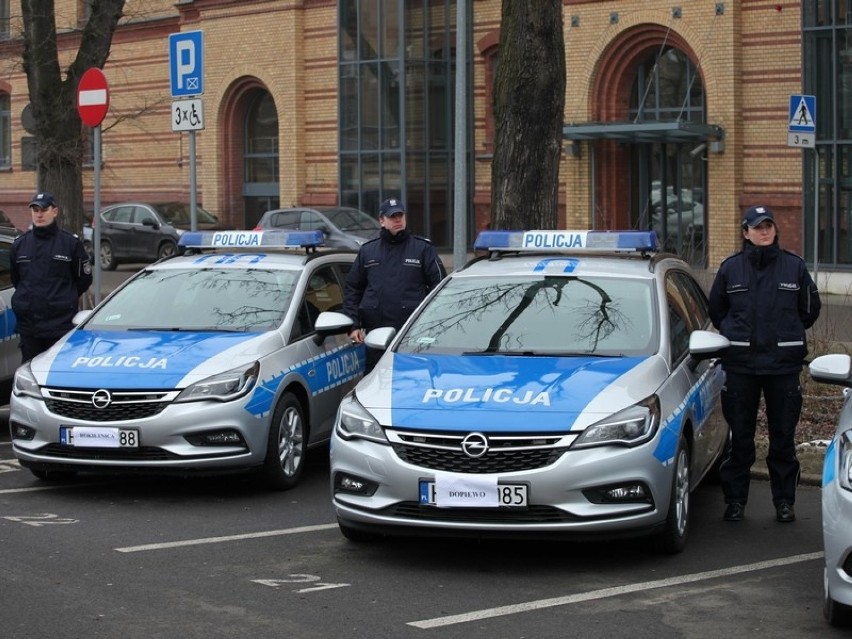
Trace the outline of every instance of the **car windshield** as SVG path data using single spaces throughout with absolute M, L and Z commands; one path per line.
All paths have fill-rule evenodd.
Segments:
M 171 202 L 153 205 L 162 217 L 170 224 L 177 227 L 189 227 L 191 224 L 191 208 L 189 204 L 178 202 Z M 196 221 L 200 224 L 213 224 L 218 223 L 218 218 L 200 206 L 196 206 Z
M 149 269 L 142 272 L 111 298 L 91 316 L 84 328 L 95 330 L 188 330 L 263 332 L 279 326 L 289 306 L 298 273 L 294 271 L 276 270 L 217 268 L 191 269 Z
M 377 219 L 357 209 L 349 208 L 326 210 L 324 213 L 334 225 L 343 231 L 372 230 L 378 230 L 380 225 Z
M 616 278 L 550 277 L 537 278 L 456 277 L 446 283 L 419 314 L 398 344 L 397 353 L 417 353 L 486 355 L 593 355 L 600 356 L 645 355 L 656 352 L 657 334 L 654 318 L 653 290 L 650 282 Z

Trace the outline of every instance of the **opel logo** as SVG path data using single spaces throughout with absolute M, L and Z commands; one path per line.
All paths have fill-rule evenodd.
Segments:
M 479 458 L 486 454 L 488 450 L 488 441 L 485 435 L 481 433 L 475 432 L 468 435 L 462 440 L 461 445 L 462 450 L 469 458 Z
M 100 409 L 105 409 L 110 405 L 112 400 L 110 392 L 105 389 L 99 389 L 93 393 L 91 400 L 93 407 Z

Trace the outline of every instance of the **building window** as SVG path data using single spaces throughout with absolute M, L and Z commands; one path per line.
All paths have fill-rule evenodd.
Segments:
M 27 171 L 36 171 L 38 158 L 37 139 L 33 136 L 26 136 L 21 138 L 21 169 Z
M 253 228 L 265 211 L 277 208 L 279 201 L 279 131 L 277 111 L 272 96 L 266 90 L 257 90 L 252 97 L 246 113 L 244 135 L 245 144 L 243 153 L 244 169 L 243 193 L 244 197 L 246 228 Z
M 88 168 L 93 168 L 95 165 L 95 137 L 94 129 L 85 126 L 83 127 L 82 142 L 83 155 L 82 162 L 83 167 Z M 101 162 L 103 163 L 103 158 L 101 158 Z
M 0 0 L 0 39 L 8 39 L 10 36 L 10 0 Z
M 814 259 L 814 234 L 817 233 L 817 255 L 819 264 L 830 268 L 847 269 L 852 263 L 852 142 L 852 38 L 852 10 L 847 2 L 831 2 L 808 0 L 803 3 L 803 83 L 804 93 L 816 96 L 816 152 L 805 151 L 803 164 L 804 254 L 809 261 Z M 816 171 L 814 162 L 818 157 L 818 220 L 814 216 Z
M 666 250 L 679 254 L 696 267 L 703 268 L 706 262 L 705 207 L 706 163 L 702 152 L 693 153 L 699 145 L 659 141 L 633 144 L 631 148 L 631 180 L 633 209 L 630 222 L 637 228 L 649 228 L 656 231 Z M 670 47 L 651 55 L 638 65 L 629 105 L 629 119 L 633 122 L 665 122 L 686 121 L 696 123 L 705 123 L 705 103 L 703 85 L 698 69 L 684 52 L 676 48 Z
M 10 96 L 5 93 L 0 93 L 0 169 L 11 167 L 11 125 Z

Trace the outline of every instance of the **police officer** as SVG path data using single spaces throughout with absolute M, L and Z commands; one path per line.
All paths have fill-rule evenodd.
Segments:
M 731 429 L 731 447 L 720 468 L 721 482 L 726 504 L 724 520 L 739 521 L 743 519 L 749 491 L 750 469 L 755 460 L 755 429 L 761 393 L 764 398 L 770 446 L 766 458 L 777 522 L 795 521 L 794 503 L 799 474 L 794 437 L 802 406 L 802 397 L 799 377 L 807 352 L 805 331 L 813 325 L 819 315 L 821 304 L 817 289 L 801 257 L 780 248 L 773 212 L 767 206 L 751 206 L 742 220 L 743 250 L 722 261 L 710 292 L 710 314 L 713 324 L 732 343 L 721 358 L 727 379 L 722 394 L 723 413 Z
M 344 313 L 354 321 L 354 327 L 349 336 L 356 343 L 362 343 L 366 332 L 378 327 L 389 326 L 400 329 L 415 308 L 446 274 L 444 267 L 436 251 L 428 240 L 412 234 L 406 230 L 406 214 L 404 205 L 397 198 L 390 198 L 381 203 L 378 217 L 381 227 L 379 237 L 362 245 L 346 279 L 344 295 Z
M 16 317 L 23 363 L 47 349 L 73 327 L 72 319 L 79 308 L 78 299 L 92 284 L 92 273 L 88 255 L 81 241 L 75 236 L 59 228 L 56 221 L 60 211 L 51 193 L 41 192 L 35 195 L 29 205 L 32 217 L 32 228 L 14 240 L 10 255 L 11 279 L 15 289 L 11 304 Z

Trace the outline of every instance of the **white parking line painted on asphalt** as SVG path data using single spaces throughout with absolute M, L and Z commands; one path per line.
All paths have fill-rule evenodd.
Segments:
M 727 568 L 623 586 L 608 588 L 577 594 L 479 610 L 461 614 L 410 622 L 407 625 L 423 629 L 429 629 L 533 611 L 541 609 L 618 596 L 646 590 L 662 588 L 697 582 L 744 573 L 769 569 L 823 558 L 823 552 L 815 552 Z
M 84 487 L 95 484 L 82 484 L 76 483 L 72 485 L 63 485 L 41 486 L 21 488 L 5 489 L 0 489 L 0 494 L 5 494 L 22 493 L 55 490 Z
M 116 551 L 126 553 L 139 552 L 189 546 L 226 542 L 269 537 L 320 531 L 338 528 L 338 523 L 333 523 L 285 529 L 216 537 L 211 537 L 178 541 L 148 544 L 128 547 L 115 548 Z

